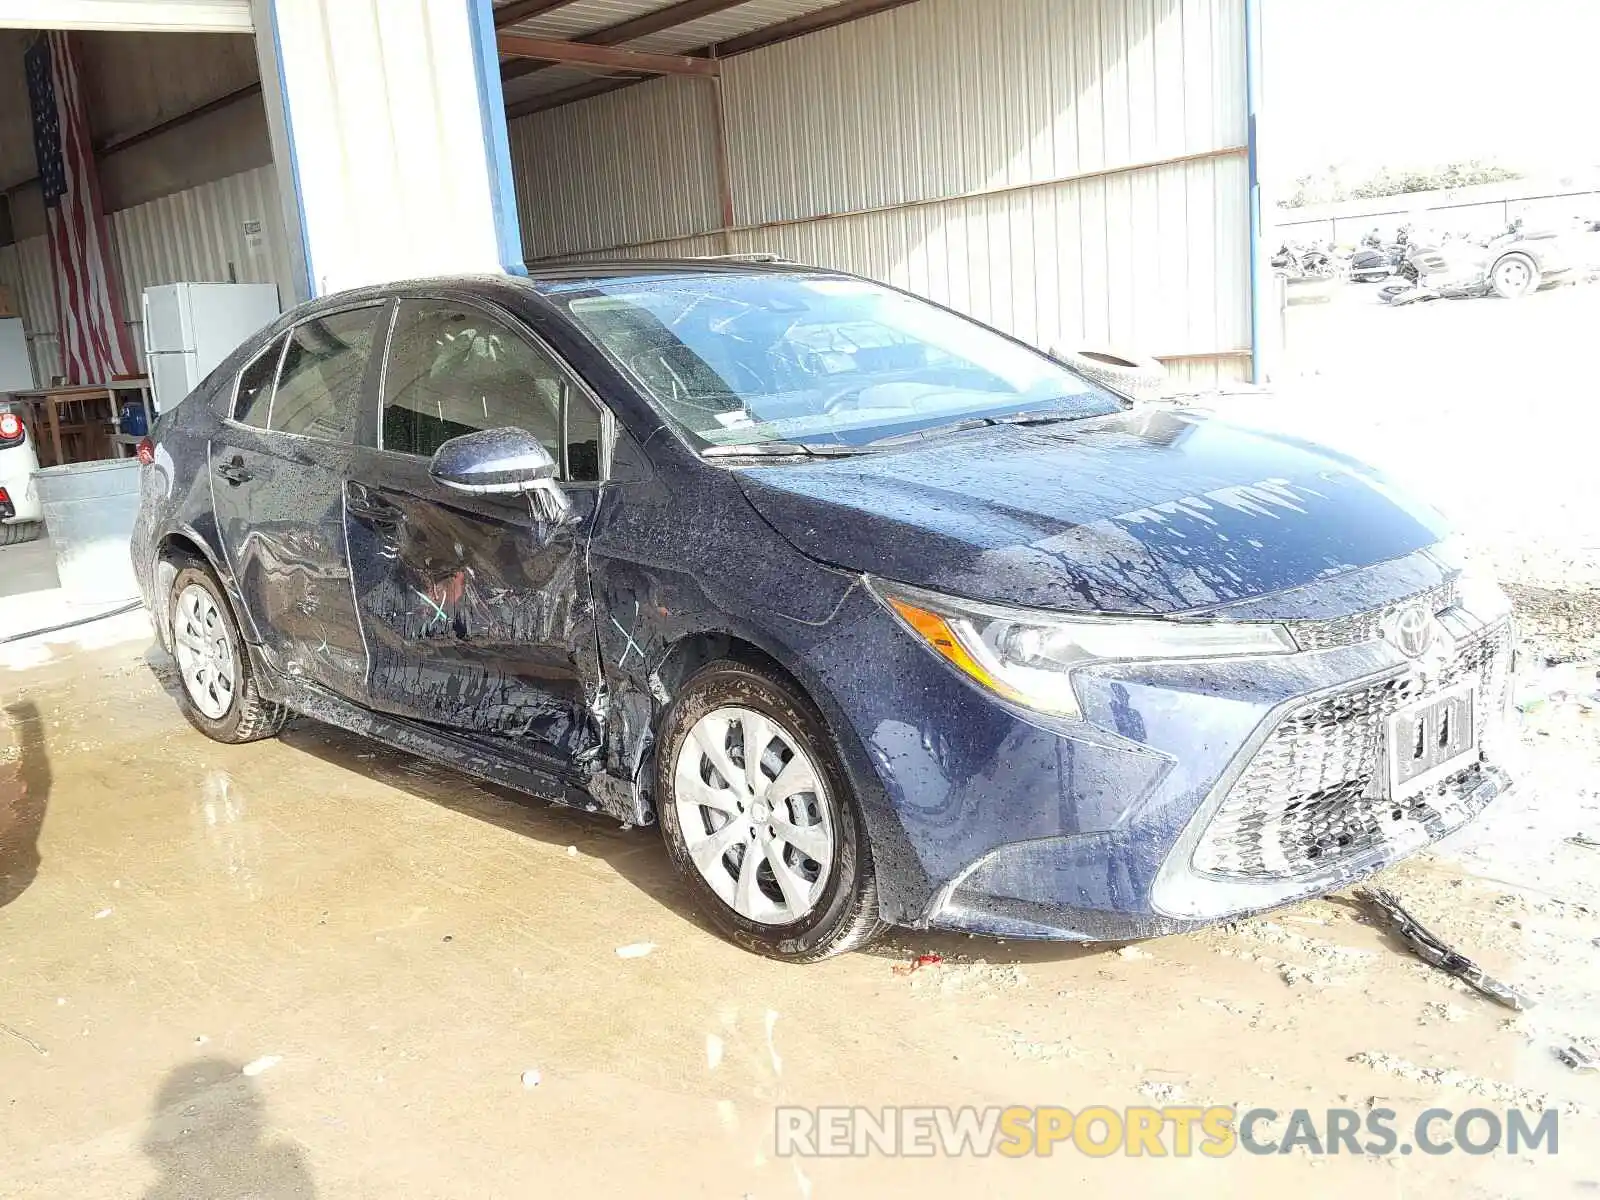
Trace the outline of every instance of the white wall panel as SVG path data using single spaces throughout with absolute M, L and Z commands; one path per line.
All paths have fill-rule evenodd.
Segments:
M 952 201 L 640 244 L 624 250 L 563 257 L 675 257 L 726 253 L 773 252 L 797 261 L 859 273 L 932 298 L 1045 348 L 1058 343 L 1114 344 L 1166 356 L 1206 355 L 1249 348 L 1247 225 L 1243 205 L 1245 164 L 1242 158 L 1221 158 Z
M 525 253 L 533 258 L 686 235 L 715 227 L 721 222 L 715 172 L 712 82 L 678 77 L 628 89 L 510 123 L 510 141 Z
M 726 63 L 727 120 L 737 221 L 741 224 L 867 208 L 1035 182 L 1242 145 L 1246 138 L 1242 0 L 924 0 L 918 3 L 732 59 Z
M 922 0 L 901 8 L 726 61 L 723 84 L 735 229 L 719 231 L 713 114 L 684 100 L 694 81 L 655 82 L 518 120 L 512 126 L 527 257 L 640 257 L 764 250 L 885 280 L 979 317 L 1034 343 L 1104 343 L 1183 359 L 1173 370 L 1175 387 L 1242 378 L 1249 370 L 1249 258 L 1243 0 Z

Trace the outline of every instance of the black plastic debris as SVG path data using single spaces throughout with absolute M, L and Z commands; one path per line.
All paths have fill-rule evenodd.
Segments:
M 1573 1044 L 1563 1048 L 1557 1049 L 1555 1053 L 1558 1060 L 1572 1069 L 1583 1072 L 1593 1072 L 1600 1071 L 1600 1058 L 1596 1054 L 1593 1047 Z
M 1455 977 L 1497 1002 L 1514 1010 L 1523 1011 L 1534 1007 L 1534 1002 L 1523 994 L 1487 975 L 1475 962 L 1458 952 L 1418 922 L 1405 908 L 1393 893 L 1381 887 L 1372 886 L 1355 889 L 1356 898 L 1376 908 L 1383 914 L 1391 929 L 1419 958 L 1442 971 Z

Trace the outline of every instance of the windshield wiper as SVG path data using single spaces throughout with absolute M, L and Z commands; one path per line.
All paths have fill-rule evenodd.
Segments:
M 992 416 L 969 417 L 907 433 L 880 438 L 867 443 L 873 449 L 913 443 L 931 438 L 998 425 L 1038 425 L 1078 419 L 1077 415 L 1060 409 L 1026 411 Z
M 702 458 L 796 457 L 846 457 L 865 453 L 865 447 L 831 443 L 799 443 L 783 441 L 769 441 L 757 443 L 709 446 L 700 451 Z

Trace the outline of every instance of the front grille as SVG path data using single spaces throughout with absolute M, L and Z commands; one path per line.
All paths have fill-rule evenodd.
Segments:
M 1483 781 L 1485 766 L 1496 759 L 1498 728 L 1510 681 L 1511 629 L 1509 618 L 1461 640 L 1447 668 L 1423 683 L 1415 673 L 1388 679 L 1314 701 L 1284 716 L 1246 767 L 1202 835 L 1191 860 L 1196 870 L 1216 875 L 1257 879 L 1292 878 L 1314 872 L 1403 836 L 1431 842 L 1467 818 L 1459 804 Z M 1474 684 L 1479 760 L 1402 803 L 1385 797 L 1384 727 L 1386 718 L 1398 709 L 1466 681 Z
M 1429 613 L 1437 613 L 1458 603 L 1457 581 L 1452 580 L 1395 600 L 1379 608 L 1330 619 L 1293 621 L 1287 623 L 1299 648 L 1304 651 L 1320 650 L 1377 640 L 1382 634 L 1384 623 L 1403 608 L 1421 603 Z

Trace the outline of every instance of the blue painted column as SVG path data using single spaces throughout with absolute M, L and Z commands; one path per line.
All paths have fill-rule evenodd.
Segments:
M 1269 352 L 1263 341 L 1267 306 L 1272 295 L 1269 256 L 1263 252 L 1262 199 L 1259 172 L 1258 114 L 1260 110 L 1263 62 L 1261 35 L 1261 0 L 1244 0 L 1246 55 L 1249 236 L 1250 324 L 1252 360 L 1252 382 L 1259 384 L 1267 381 Z
M 523 270 L 490 0 L 412 0 L 402 3 L 343 0 L 252 0 L 263 88 L 286 218 L 298 237 L 297 251 L 305 298 L 363 284 L 445 273 Z

